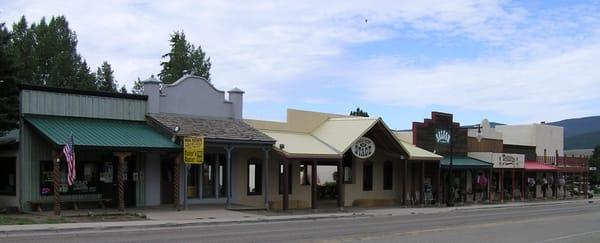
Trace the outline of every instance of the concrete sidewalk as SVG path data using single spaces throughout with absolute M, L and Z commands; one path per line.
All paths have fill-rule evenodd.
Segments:
M 411 208 L 386 208 L 372 209 L 352 208 L 345 212 L 320 213 L 308 214 L 285 214 L 270 216 L 261 215 L 245 212 L 226 210 L 221 207 L 197 208 L 191 208 L 186 211 L 174 211 L 170 208 L 167 210 L 159 208 L 144 209 L 140 212 L 145 213 L 149 220 L 139 221 L 107 222 L 79 223 L 47 224 L 17 225 L 0 226 L 0 238 L 12 235 L 56 233 L 78 231 L 83 232 L 90 231 L 136 229 L 147 229 L 165 227 L 175 227 L 205 225 L 223 224 L 269 222 L 303 220 L 310 220 L 336 218 L 363 217 L 392 216 L 441 213 L 459 210 L 480 210 L 492 208 L 503 208 L 580 203 L 596 202 L 600 199 L 590 199 L 588 200 L 576 200 L 533 202 L 520 202 L 500 204 L 478 205 L 455 207 Z

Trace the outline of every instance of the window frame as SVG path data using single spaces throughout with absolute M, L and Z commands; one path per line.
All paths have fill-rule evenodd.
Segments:
M 363 164 L 363 177 L 362 179 L 363 183 L 362 187 L 363 191 L 373 191 L 373 163 L 370 161 L 365 161 Z M 367 174 L 367 167 L 369 167 L 369 170 L 370 174 Z M 367 181 L 367 177 L 368 175 L 368 179 Z M 366 182 L 369 181 L 369 183 Z
M 14 176 L 14 185 L 11 187 L 12 191 L 10 192 L 0 192 L 0 195 L 7 196 L 16 196 L 17 183 L 18 183 L 17 179 L 17 175 L 16 171 L 17 171 L 16 157 L 0 157 L 0 162 L 4 165 L 8 164 L 6 163 L 11 163 L 11 167 L 12 171 L 9 171 L 4 169 L 2 169 L 2 173 L 6 173 L 6 175 L 10 175 L 12 173 Z M 9 184 L 9 181 L 8 183 L 9 178 L 4 176 L 3 180 L 6 180 L 7 184 Z M 11 186 L 10 185 L 6 185 L 9 186 Z
M 393 177 L 394 167 L 392 161 L 388 161 L 390 160 L 383 162 L 383 177 L 382 175 L 383 181 L 383 190 L 393 190 Z M 389 179 L 388 177 L 389 175 Z
M 247 178 L 246 183 L 247 181 L 247 195 L 249 196 L 262 195 L 262 161 L 261 161 L 257 159 L 251 159 L 247 161 L 247 172 L 246 174 Z M 254 192 L 250 190 L 250 171 L 251 165 L 255 165 L 255 174 L 254 172 L 255 179 L 254 177 L 255 190 Z
M 279 195 L 283 195 L 283 162 L 281 162 L 279 163 L 278 172 L 278 193 Z M 293 180 L 294 176 L 292 176 L 293 169 L 293 164 L 289 162 L 288 163 L 288 195 L 293 193 L 292 192 L 293 184 Z

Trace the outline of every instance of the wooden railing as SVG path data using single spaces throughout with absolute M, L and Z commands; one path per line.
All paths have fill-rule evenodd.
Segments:
M 553 156 L 538 156 L 537 158 L 537 162 L 558 167 L 570 167 L 587 168 L 588 166 L 588 158 L 586 157 L 577 157 L 557 156 L 559 157 Z

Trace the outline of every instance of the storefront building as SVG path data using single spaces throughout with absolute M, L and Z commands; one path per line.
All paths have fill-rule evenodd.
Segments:
M 145 206 L 157 189 L 146 181 L 152 174 L 147 171 L 146 164 L 149 154 L 155 153 L 165 157 L 177 158 L 182 148 L 168 138 L 157 132 L 145 122 L 147 96 L 85 91 L 35 86 L 21 86 L 20 97 L 20 110 L 21 116 L 16 154 L 16 193 L 17 202 L 12 204 L 24 211 L 45 209 L 50 204 L 56 214 L 60 214 L 61 207 L 77 207 L 84 204 L 95 204 L 123 209 L 130 206 Z M 72 136 L 76 158 L 76 177 L 71 187 L 67 183 L 67 165 L 62 149 Z
M 439 201 L 445 202 L 448 197 L 450 184 L 453 183 L 455 190 L 453 198 L 458 202 L 470 202 L 483 200 L 490 190 L 489 186 L 481 188 L 476 182 L 479 175 L 489 178 L 493 164 L 479 159 L 468 156 L 468 130 L 465 128 L 461 128 L 459 123 L 454 122 L 452 114 L 437 112 L 431 112 L 431 119 L 426 119 L 422 122 L 413 122 L 412 130 L 397 132 L 397 136 L 406 141 L 412 141 L 412 144 L 420 148 L 442 156 L 441 165 L 442 172 L 439 176 L 436 181 L 441 192 Z M 451 172 L 454 181 L 450 182 Z
M 426 198 L 435 198 L 430 194 L 426 197 L 424 191 L 419 189 L 426 183 L 422 175 L 431 173 L 429 169 L 437 171 L 441 157 L 400 141 L 380 118 L 357 117 L 288 109 L 286 122 L 279 122 L 255 120 L 245 120 L 251 125 L 277 141 L 269 156 L 267 173 L 269 177 L 265 186 L 269 204 L 274 208 L 318 208 L 330 206 L 344 207 L 349 206 L 377 206 L 425 203 Z M 318 171 L 332 167 L 333 181 L 329 183 L 320 182 L 325 176 Z
M 254 181 L 262 181 L 267 174 L 261 172 L 260 165 L 268 161 L 269 152 L 275 141 L 270 137 L 247 124 L 242 120 L 243 108 L 243 96 L 244 92 L 236 88 L 229 90 L 227 100 L 224 92 L 217 89 L 205 79 L 197 76 L 186 75 L 172 84 L 163 84 L 153 77 L 143 82 L 144 88 L 144 94 L 148 96 L 148 122 L 155 128 L 167 136 L 174 138 L 178 145 L 182 143 L 183 138 L 190 136 L 202 136 L 204 140 L 204 163 L 188 165 L 181 163 L 174 165 L 175 170 L 161 171 L 167 176 L 157 177 L 153 183 L 169 184 L 164 178 L 169 178 L 181 186 L 182 190 L 174 194 L 176 198 L 167 198 L 178 205 L 191 204 L 226 204 L 228 208 L 234 206 L 243 207 L 262 208 L 266 207 L 265 200 L 261 193 L 261 184 L 254 182 L 246 186 L 246 178 L 249 172 Z

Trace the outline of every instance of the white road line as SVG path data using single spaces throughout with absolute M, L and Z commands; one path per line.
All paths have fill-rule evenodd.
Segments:
M 591 234 L 600 233 L 600 230 L 596 230 L 596 231 L 583 232 L 581 233 L 568 235 L 560 237 L 547 239 L 545 240 L 539 241 L 535 241 L 538 243 L 551 242 L 560 241 L 572 238 L 576 238 L 582 236 L 588 235 Z

